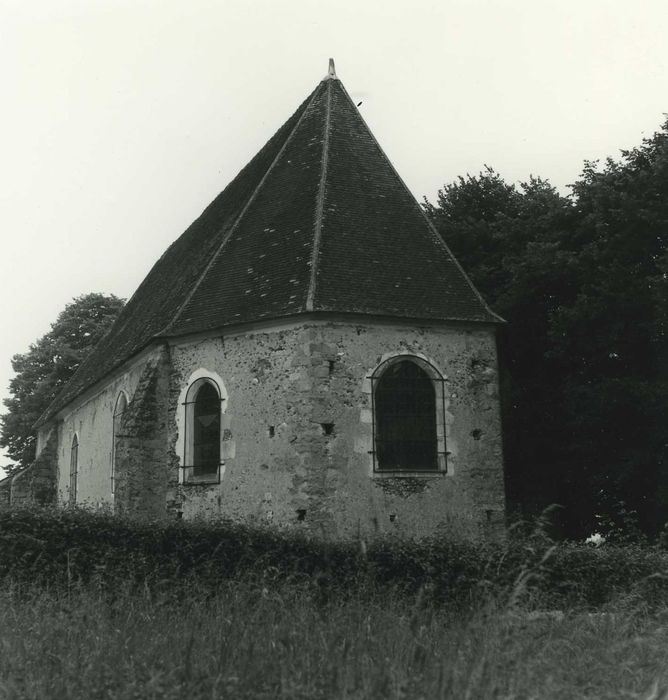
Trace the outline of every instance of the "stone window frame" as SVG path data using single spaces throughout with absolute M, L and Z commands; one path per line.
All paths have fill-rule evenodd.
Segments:
M 125 390 L 120 390 L 116 400 L 112 417 L 112 435 L 111 456 L 110 479 L 110 491 L 113 498 L 115 491 L 115 478 L 116 444 L 118 436 L 117 433 L 122 421 L 122 417 L 127 408 L 129 402 Z M 123 399 L 123 407 L 119 409 L 120 404 Z
M 371 471 L 374 478 L 390 478 L 406 476 L 430 478 L 448 475 L 447 427 L 446 425 L 447 403 L 445 387 L 448 378 L 438 370 L 434 364 L 424 357 L 410 353 L 402 353 L 386 357 L 379 363 L 368 378 L 370 383 L 371 421 Z M 375 403 L 375 394 L 377 383 L 385 372 L 393 365 L 407 360 L 413 362 L 425 372 L 431 380 L 435 390 L 435 409 L 437 452 L 437 468 L 429 470 L 421 469 L 405 469 L 399 470 L 379 469 L 377 459 L 377 419 Z
M 224 412 L 223 407 L 226 397 L 217 381 L 212 376 L 199 376 L 191 381 L 185 394 L 185 399 L 182 403 L 184 410 L 184 426 L 183 459 L 180 471 L 180 483 L 184 485 L 205 485 L 220 484 L 222 471 L 224 466 L 223 453 L 223 418 Z M 220 428 L 220 438 L 218 467 L 215 475 L 206 475 L 197 478 L 190 472 L 193 468 L 194 438 L 194 412 L 197 395 L 204 384 L 208 384 L 213 387 L 218 396 L 220 404 L 219 414 Z
M 75 432 L 71 441 L 70 454 L 69 483 L 69 503 L 73 505 L 77 502 L 78 480 L 79 458 L 79 440 L 77 432 Z

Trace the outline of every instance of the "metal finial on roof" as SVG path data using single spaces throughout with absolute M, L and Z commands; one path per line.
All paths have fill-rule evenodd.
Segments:
M 329 58 L 329 62 L 328 73 L 326 77 L 328 79 L 335 79 L 337 78 L 335 68 L 334 60 L 333 58 Z

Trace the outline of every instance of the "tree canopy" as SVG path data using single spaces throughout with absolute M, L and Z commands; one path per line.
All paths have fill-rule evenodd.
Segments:
M 9 473 L 29 465 L 35 458 L 36 437 L 33 426 L 59 391 L 109 329 L 124 305 L 124 300 L 112 295 L 90 293 L 76 298 L 62 311 L 47 333 L 30 346 L 28 352 L 12 357 L 12 366 L 16 374 L 10 383 L 11 397 L 3 401 L 8 411 L 0 417 L 0 446 L 7 448 L 7 454 L 16 462 L 3 468 Z
M 601 164 L 587 162 L 569 197 L 562 196 L 545 180 L 536 177 L 516 188 L 490 168 L 476 176 L 462 177 L 440 190 L 435 204 L 424 204 L 442 236 L 493 309 L 508 321 L 500 331 L 499 346 L 503 378 L 502 406 L 509 504 L 529 514 L 553 502 L 563 505 L 562 521 L 566 534 L 583 535 L 600 526 L 601 519 L 613 524 L 634 514 L 643 531 L 656 532 L 668 519 L 668 123 L 639 146 Z

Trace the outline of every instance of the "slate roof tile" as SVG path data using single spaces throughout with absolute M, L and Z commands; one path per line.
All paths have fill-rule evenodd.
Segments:
M 38 424 L 47 421 L 77 396 L 155 340 L 218 329 L 233 324 L 290 316 L 309 311 L 351 312 L 433 320 L 498 323 L 501 319 L 489 310 L 390 163 L 337 78 L 328 75 L 242 171 L 158 260 L 123 310 L 116 323 L 53 402 Z

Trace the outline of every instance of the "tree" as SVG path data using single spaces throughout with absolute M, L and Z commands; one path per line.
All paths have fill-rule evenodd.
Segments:
M 578 213 L 577 241 L 580 254 L 574 262 L 578 293 L 569 306 L 559 309 L 552 319 L 550 328 L 551 358 L 563 368 L 565 397 L 570 401 L 565 412 L 567 435 L 577 447 L 566 491 L 582 483 L 582 478 L 574 479 L 578 470 L 589 476 L 582 492 L 595 496 L 595 507 L 613 522 L 623 514 L 636 512 L 639 525 L 648 533 L 654 533 L 668 521 L 668 343 L 666 319 L 666 264 L 668 254 L 668 120 L 659 131 L 636 148 L 622 152 L 619 161 L 608 158 L 601 169 L 594 163 L 586 163 L 580 179 L 572 186 Z
M 10 392 L 12 396 L 4 401 L 7 411 L 0 419 L 0 446 L 7 448 L 7 453 L 16 463 L 3 467 L 9 474 L 30 464 L 35 458 L 36 437 L 33 426 L 59 391 L 72 376 L 81 363 L 107 332 L 123 307 L 125 301 L 113 295 L 108 296 L 98 293 L 91 293 L 76 298 L 68 304 L 47 333 L 30 346 L 28 352 L 12 357 L 12 366 L 16 375 L 10 382 Z
M 560 196 L 548 182 L 535 177 L 518 188 L 508 184 L 490 168 L 476 177 L 462 178 L 440 190 L 436 204 L 425 203 L 426 211 L 486 299 L 509 323 L 500 331 L 499 345 L 504 387 L 502 408 L 509 501 L 532 513 L 554 501 L 564 506 L 563 523 L 567 535 L 590 534 L 601 516 L 611 523 L 634 512 L 644 532 L 656 533 L 668 519 L 668 323 L 668 137 L 668 122 L 638 148 L 622 152 L 620 161 L 608 159 L 602 168 L 587 162 L 570 198 Z
M 439 191 L 436 207 L 427 203 L 426 208 L 441 234 L 492 308 L 508 322 L 498 333 L 502 390 L 502 412 L 507 494 L 510 507 L 534 514 L 559 499 L 559 480 L 551 462 L 554 444 L 558 444 L 559 425 L 554 419 L 554 400 L 559 388 L 558 375 L 550 365 L 548 329 L 552 312 L 573 298 L 571 254 L 566 243 L 576 213 L 570 200 L 559 195 L 547 181 L 535 177 L 518 187 L 506 184 L 499 174 L 488 167 L 484 173 L 460 179 Z

